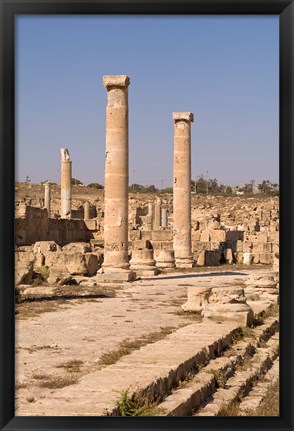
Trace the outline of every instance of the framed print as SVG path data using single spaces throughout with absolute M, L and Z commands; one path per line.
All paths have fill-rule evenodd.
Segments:
M 2 430 L 65 429 L 192 429 L 293 430 L 293 265 L 293 42 L 294 8 L 292 0 L 156 1 L 18 1 L 2 0 L 1 5 L 1 234 L 1 426 Z

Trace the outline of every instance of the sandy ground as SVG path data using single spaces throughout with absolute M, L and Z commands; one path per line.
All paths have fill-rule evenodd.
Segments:
M 239 285 L 247 279 L 247 274 L 265 269 L 235 270 L 215 268 L 211 271 L 181 274 L 177 273 L 163 274 L 159 276 L 130 283 L 112 284 L 114 295 L 102 298 L 84 298 L 67 300 L 43 301 L 19 304 L 16 322 L 16 408 L 44 397 L 50 392 L 60 390 L 54 383 L 58 380 L 64 382 L 64 386 L 70 385 L 81 377 L 106 366 L 105 354 L 117 351 L 121 354 L 127 353 L 120 349 L 124 340 L 132 340 L 136 349 L 136 341 L 142 341 L 142 337 L 149 335 L 146 343 L 152 342 L 153 337 L 162 337 L 179 327 L 198 321 L 200 316 L 190 315 L 183 312 L 180 307 L 186 300 L 187 286 L 220 286 Z

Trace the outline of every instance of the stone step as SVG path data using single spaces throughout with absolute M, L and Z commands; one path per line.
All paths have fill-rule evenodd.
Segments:
M 181 384 L 179 388 L 173 391 L 159 406 L 162 411 L 161 415 L 184 416 L 190 415 L 193 409 L 195 410 L 201 406 L 207 398 L 212 396 L 218 386 L 224 385 L 228 378 L 233 375 L 238 365 L 242 364 L 245 356 L 254 356 L 258 343 L 266 337 L 269 333 L 273 333 L 278 328 L 277 319 L 273 317 L 269 317 L 264 324 L 254 329 L 255 338 L 246 339 L 242 339 L 236 343 L 226 351 L 222 357 L 210 361 L 208 365 L 201 369 L 202 370 L 191 379 Z
M 199 411 L 196 411 L 195 416 L 215 416 L 220 415 L 221 410 L 228 407 L 235 402 L 245 397 L 250 391 L 255 382 L 271 368 L 274 360 L 278 357 L 279 347 L 278 337 L 276 337 L 272 340 L 268 340 L 267 347 L 259 347 L 256 353 L 246 367 L 246 370 L 238 369 L 233 377 L 228 379 L 224 388 L 219 388 L 215 393 L 207 405 Z
M 274 360 L 273 365 L 266 374 L 262 382 L 258 382 L 252 389 L 247 396 L 243 399 L 239 405 L 240 416 L 244 416 L 249 415 L 259 407 L 262 403 L 267 393 L 268 388 L 272 385 L 279 381 L 279 358 Z
M 29 409 L 19 409 L 19 415 L 49 415 L 58 416 L 64 414 L 64 402 L 66 402 L 68 415 L 75 415 L 82 409 L 85 415 L 101 416 L 106 415 L 117 415 L 116 403 L 124 391 L 130 389 L 130 395 L 135 392 L 151 400 L 162 399 L 190 373 L 207 364 L 232 344 L 234 339 L 240 334 L 241 329 L 236 323 L 231 321 L 219 323 L 211 321 L 202 321 L 204 322 L 190 324 L 177 330 L 161 340 L 144 346 L 128 355 L 121 357 L 116 363 L 81 377 L 78 383 L 64 388 L 52 391 L 43 398 L 38 399 L 29 405 Z

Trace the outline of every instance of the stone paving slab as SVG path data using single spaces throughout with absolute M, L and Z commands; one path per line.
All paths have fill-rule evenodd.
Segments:
M 174 332 L 165 339 L 164 348 L 161 341 L 143 347 L 118 361 L 117 363 L 82 377 L 79 383 L 50 393 L 47 397 L 32 403 L 27 407 L 21 406 L 18 411 L 18 415 L 94 415 L 98 416 L 110 413 L 115 409 L 115 403 L 119 399 L 121 392 L 129 388 L 144 388 L 155 382 L 161 382 L 162 386 L 171 382 L 175 378 L 180 379 L 188 371 L 187 367 L 192 365 L 191 359 L 199 354 L 203 356 L 203 350 L 207 350 L 207 344 L 214 343 L 216 338 L 222 339 L 233 333 L 239 327 L 233 322 L 227 322 L 220 324 L 205 321 L 189 325 Z M 187 349 L 186 354 L 182 351 L 177 355 L 175 347 L 177 343 L 181 343 L 183 331 L 186 335 L 184 343 Z M 199 341 L 196 335 L 206 333 L 205 342 L 202 336 Z M 146 357 L 150 359 L 151 364 L 146 363 Z M 169 361 L 172 355 L 173 360 Z

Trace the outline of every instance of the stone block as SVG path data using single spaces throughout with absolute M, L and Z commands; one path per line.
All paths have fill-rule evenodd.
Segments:
M 243 255 L 243 264 L 246 265 L 251 265 L 253 262 L 253 254 L 249 252 L 244 252 Z
M 254 251 L 253 256 L 253 262 L 251 263 L 256 264 L 260 263 L 260 255 L 259 253 L 255 253 Z
M 38 241 L 34 243 L 33 252 L 36 253 L 41 253 L 45 254 L 49 251 L 60 251 L 61 249 L 61 247 L 54 241 Z
M 224 251 L 224 259 L 225 259 L 227 264 L 232 264 L 233 262 L 233 253 L 231 248 L 226 248 Z
M 65 252 L 73 253 L 78 252 L 83 253 L 87 253 L 91 252 L 91 244 L 86 242 L 75 242 L 67 244 L 61 248 Z
M 96 220 L 92 219 L 93 220 L 89 219 L 91 220 L 85 220 L 83 221 L 86 228 L 87 229 L 91 231 L 93 231 L 97 230 L 97 227 Z
M 272 264 L 272 254 L 270 253 L 261 253 L 260 256 L 260 263 L 263 264 Z
M 192 244 L 192 248 L 193 252 L 200 252 L 204 250 L 210 250 L 211 248 L 211 243 L 209 242 L 201 242 L 193 241 Z
M 85 257 L 82 253 L 78 252 L 73 252 L 75 253 L 66 253 L 64 256 L 64 265 L 65 267 L 71 275 L 86 275 L 88 270 L 87 269 L 86 260 L 85 262 Z
M 173 239 L 173 235 L 172 230 L 165 229 L 167 230 L 163 230 L 153 231 L 151 233 L 151 240 L 160 241 L 172 241 Z
M 150 241 L 148 240 L 135 240 L 137 241 L 132 241 L 131 246 L 133 250 L 139 250 L 148 249 L 152 249 L 152 246 Z
M 152 239 L 151 234 L 151 229 L 150 231 L 144 230 L 142 230 L 141 233 L 141 239 L 144 240 L 142 239 L 146 240 L 150 240 Z
M 207 230 L 203 230 L 201 231 L 200 240 L 202 242 L 209 242 L 211 237 L 210 236 L 210 230 L 206 229 Z
M 248 241 L 244 241 L 243 244 L 243 252 L 246 253 L 251 253 L 252 251 L 253 246 L 252 242 Z
M 221 254 L 220 253 L 216 251 L 212 251 L 206 250 L 205 253 L 205 266 L 216 266 L 220 265 Z
M 63 267 L 65 266 L 54 266 L 49 269 L 49 276 L 47 280 L 48 284 L 51 285 L 62 285 L 71 280 L 72 278 L 70 273 Z
M 200 238 L 201 234 L 200 230 L 194 231 L 193 229 L 192 234 L 192 241 L 200 241 Z
M 15 283 L 16 285 L 21 284 L 28 284 L 32 282 L 33 269 L 34 261 L 35 256 L 34 253 L 20 252 L 16 252 L 15 255 Z
M 216 230 L 210 230 L 210 238 L 211 242 L 224 242 L 226 239 L 226 234 L 225 230 L 222 230 L 218 229 Z
M 103 274 L 97 274 L 96 278 L 97 282 L 121 282 L 125 281 L 128 282 L 136 280 L 137 276 L 135 272 L 130 270 L 118 270 L 112 269 L 114 270 L 106 270 L 108 271 L 101 273 Z
M 205 250 L 204 250 L 200 252 L 197 260 L 197 266 L 205 266 Z
M 141 239 L 141 232 L 143 231 L 139 230 L 130 230 L 129 232 L 129 236 L 131 241 L 136 241 Z
M 236 252 L 235 255 L 235 259 L 237 263 L 243 263 L 243 252 Z
M 85 256 L 85 261 L 87 269 L 87 275 L 90 276 L 96 275 L 97 272 L 101 265 L 100 263 L 97 255 L 93 253 L 86 253 Z

